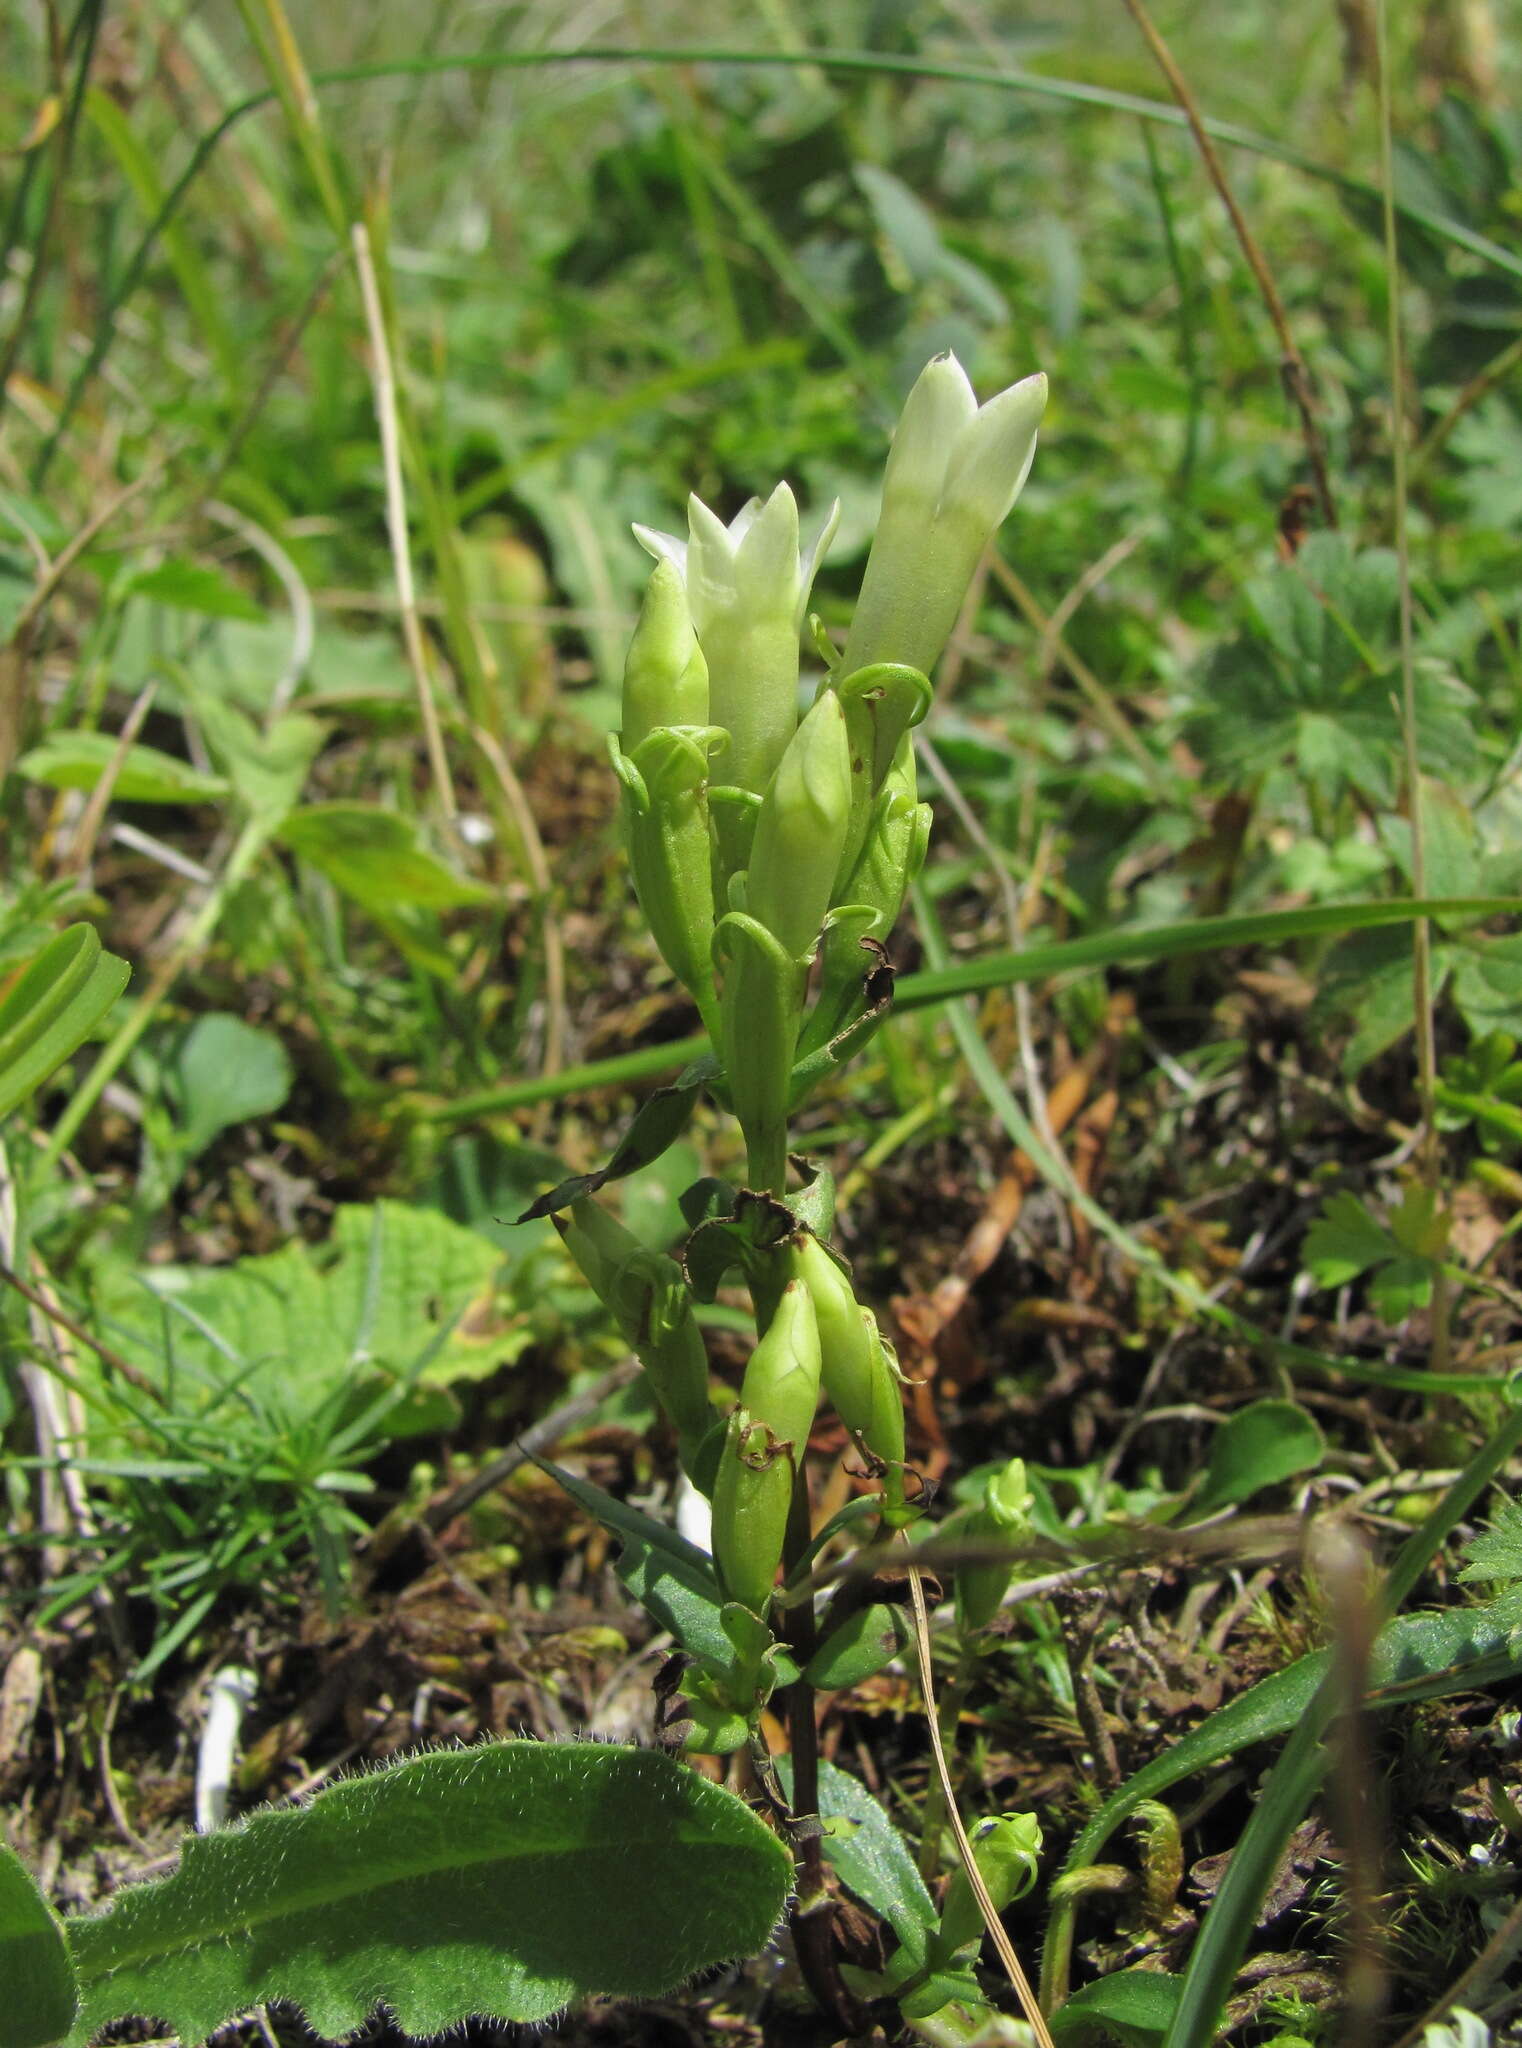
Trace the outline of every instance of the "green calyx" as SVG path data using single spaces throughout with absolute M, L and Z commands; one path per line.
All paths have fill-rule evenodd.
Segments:
M 976 1865 L 996 1911 L 1002 1911 L 1031 1890 L 1038 1875 L 1043 1832 L 1033 1813 L 1008 1813 L 980 1819 L 969 1830 Z M 965 1868 L 959 1865 L 949 1883 L 936 1942 L 943 1966 L 966 1944 L 980 1939 L 984 1931 L 983 1918 Z
M 871 1313 L 857 1302 L 849 1278 L 817 1237 L 803 1235 L 793 1254 L 794 1268 L 812 1299 L 819 1336 L 822 1387 L 840 1418 L 873 1459 L 885 1467 L 902 1467 L 906 1447 L 901 1381 Z
M 624 830 L 637 896 L 655 942 L 673 972 L 692 995 L 711 1036 L 717 1029 L 717 1005 L 712 972 L 712 947 L 715 915 L 712 852 L 707 796 L 710 755 L 724 748 L 725 735 L 716 727 L 659 727 L 646 734 L 630 756 L 614 748 L 613 761 L 624 790 Z
M 881 662 L 833 679 L 829 693 L 838 696 L 846 716 L 852 784 L 851 820 L 842 853 L 835 894 L 838 901 L 856 900 L 847 887 L 872 824 L 877 799 L 900 757 L 907 759 L 912 773 L 912 752 L 905 743 L 911 730 L 924 719 L 932 699 L 931 685 L 922 671 L 899 663 Z
M 961 1543 L 994 1547 L 1015 1543 L 1028 1531 L 1031 1500 L 1022 1459 L 1012 1459 L 987 1482 L 982 1502 L 949 1518 L 942 1533 Z M 994 1555 L 985 1562 L 975 1560 L 958 1565 L 956 1570 L 955 1601 L 958 1631 L 964 1643 L 988 1627 L 1014 1579 L 1015 1561 Z
M 865 1006 L 865 984 L 876 958 L 861 942 L 865 938 L 885 944 L 896 924 L 906 891 L 921 869 L 928 847 L 931 807 L 918 802 L 912 743 L 905 737 L 873 802 L 865 836 L 850 874 L 836 890 L 837 908 L 831 912 L 820 951 L 820 971 L 816 997 L 801 1034 L 799 1051 L 804 1055 L 828 1044 L 860 1016 Z
M 851 819 L 853 792 L 846 717 L 842 701 L 830 691 L 820 696 L 791 739 L 764 796 L 755 824 L 746 882 L 746 908 L 794 959 L 811 954 L 828 910 Z
M 715 929 L 713 956 L 721 978 L 719 1005 L 719 1046 L 732 1103 L 746 1141 L 749 1184 L 756 1189 L 780 1195 L 785 1181 L 791 1073 L 803 1006 L 805 971 L 770 930 L 749 913 L 729 912 Z
M 731 1415 L 713 1492 L 713 1554 L 722 1584 L 730 1597 L 757 1615 L 764 1614 L 782 1555 L 793 1492 L 817 1406 L 820 1381 L 820 1339 L 808 1290 L 794 1280 L 785 1287 L 774 1315 L 747 1364 L 738 1405 Z
M 661 727 L 705 725 L 709 716 L 709 686 L 707 666 L 693 628 L 682 577 L 670 561 L 660 561 L 650 577 L 637 626 L 628 651 L 624 670 L 620 737 L 623 751 L 631 756 L 650 733 Z

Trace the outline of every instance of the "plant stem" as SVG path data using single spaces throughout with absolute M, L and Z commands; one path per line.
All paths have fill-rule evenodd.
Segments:
M 793 1844 L 798 1868 L 797 1894 L 790 1916 L 799 1969 L 819 2007 L 852 2038 L 865 2031 L 868 2018 L 841 1978 L 833 1941 L 834 1915 L 826 1884 L 818 1806 L 818 1736 L 814 1687 L 801 1679 L 787 1691 L 787 1713 L 792 1765 Z M 779 1632 L 799 1667 L 806 1665 L 817 1643 L 817 1622 L 812 1597 L 780 1611 Z M 782 1560 L 785 1577 L 800 1563 L 812 1540 L 806 1475 L 800 1467 L 791 1504 Z

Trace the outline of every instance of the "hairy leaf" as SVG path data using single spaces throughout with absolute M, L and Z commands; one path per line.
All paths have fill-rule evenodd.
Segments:
M 350 2034 L 382 2003 L 410 2036 L 437 2034 L 475 2015 L 534 2024 L 586 1994 L 655 1997 L 710 1964 L 758 1950 L 770 1935 L 792 1880 L 788 1850 L 740 1800 L 660 1754 L 610 1746 L 515 1741 L 432 1755 L 331 1788 L 303 1809 L 261 1813 L 243 1825 L 187 1840 L 174 1876 L 122 1891 L 104 1916 L 65 1923 L 82 1989 L 75 2045 L 116 2018 L 138 2013 L 167 2023 L 185 2043 L 198 2043 L 234 2014 L 272 1998 L 294 2001 L 326 2037 Z
M 44 2048 L 67 2033 L 74 2020 L 77 2002 L 73 1968 L 60 1925 L 26 1868 L 8 1847 L 0 1843 L 0 1982 L 5 1988 L 0 2007 L 0 2048 Z

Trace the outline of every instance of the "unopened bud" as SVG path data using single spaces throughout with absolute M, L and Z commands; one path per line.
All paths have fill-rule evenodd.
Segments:
M 843 674 L 876 662 L 902 662 L 929 674 L 950 634 L 985 546 L 1011 509 L 1029 470 L 1046 396 L 1045 376 L 1028 377 L 978 408 L 970 383 L 954 355 L 928 363 L 906 401 L 886 470 L 881 513 L 842 665 Z
M 693 627 L 681 574 L 670 561 L 658 561 L 647 585 L 640 615 L 626 658 L 623 683 L 621 746 L 631 756 L 650 732 L 662 727 L 707 725 L 709 694 L 707 667 Z
M 832 691 L 822 693 L 788 745 L 764 798 L 756 824 L 746 887 L 746 910 L 775 935 L 790 957 L 800 958 L 813 948 L 828 910 L 850 819 L 852 790 L 845 716 L 840 700 Z
M 796 1477 L 801 1468 L 818 1399 L 820 1367 L 819 1337 L 809 1293 L 795 1280 L 784 1289 L 775 1314 L 751 1356 L 720 1459 L 713 1495 L 713 1555 L 725 1591 L 755 1614 L 765 1613 L 781 1558 Z

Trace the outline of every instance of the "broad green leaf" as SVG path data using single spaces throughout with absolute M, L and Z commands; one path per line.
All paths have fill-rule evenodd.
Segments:
M 936 219 L 923 202 L 901 179 L 877 165 L 859 161 L 853 168 L 853 177 L 870 205 L 879 233 L 888 247 L 886 253 L 890 269 L 897 268 L 903 281 L 922 286 L 941 271 L 944 249 Z
M 218 801 L 226 795 L 230 786 L 224 777 L 207 773 L 158 749 L 135 744 L 128 747 L 112 785 L 113 796 L 120 801 L 156 804 L 199 804 Z M 17 762 L 17 772 L 36 784 L 57 789 L 93 790 L 118 753 L 118 741 L 107 733 L 83 731 L 51 734 Z
M 1453 998 L 1468 1028 L 1477 1035 L 1515 1027 L 1522 1014 L 1522 933 L 1512 932 L 1490 936 L 1469 932 L 1446 949 L 1453 963 Z
M 289 1058 L 276 1035 L 226 1013 L 207 1013 L 193 1022 L 165 1064 L 165 1075 L 177 1100 L 179 1142 L 188 1156 L 196 1156 L 227 1126 L 274 1113 L 284 1105 L 294 1079 Z
M 68 2034 L 78 2008 L 74 1970 L 59 1922 L 20 1859 L 0 1842 L 0 2013 L 0 2048 L 44 2048 Z
M 805 1667 L 804 1676 L 817 1691 L 835 1691 L 856 1685 L 883 1669 L 903 1650 L 908 1633 L 902 1610 L 890 1604 L 878 1603 L 857 1608 L 818 1648 Z
M 177 1398 L 205 1409 L 233 1382 L 269 1412 L 294 1426 L 348 1386 L 358 1403 L 374 1395 L 377 1380 L 416 1373 L 422 1389 L 485 1376 L 515 1359 L 529 1340 L 526 1322 L 502 1325 L 493 1304 L 493 1281 L 503 1262 L 498 1248 L 434 1210 L 386 1202 L 339 1207 L 327 1243 L 292 1242 L 273 1254 L 248 1257 L 222 1268 L 160 1266 L 143 1279 L 113 1271 L 101 1283 L 100 1304 L 111 1341 L 156 1381 L 164 1381 L 166 1340 L 179 1375 Z M 409 1419 L 404 1409 L 391 1418 L 397 1428 Z
M 304 713 L 288 713 L 264 731 L 242 712 L 205 687 L 192 684 L 188 673 L 183 680 L 207 745 L 232 784 L 237 799 L 251 821 L 268 834 L 275 832 L 298 801 L 309 767 L 324 737 L 324 726 Z
M 879 1803 L 859 1781 L 823 1759 L 819 1765 L 819 1802 L 825 1855 L 848 1890 L 886 1921 L 898 1938 L 901 1950 L 918 1966 L 924 1963 L 930 1936 L 938 1922 L 938 1914 L 904 1838 Z M 776 1761 L 785 1794 L 792 1796 L 791 1760 L 783 1756 Z
M 1124 2048 L 1152 2048 L 1166 2034 L 1178 2004 L 1183 1979 L 1165 1972 L 1134 1969 L 1118 1971 L 1081 1988 L 1051 2017 L 1051 2029 L 1055 2042 L 1116 2041 Z
M 1432 1261 L 1403 1255 L 1393 1259 L 1372 1277 L 1369 1288 L 1370 1306 L 1384 1323 L 1398 1325 L 1432 1300 L 1435 1272 Z
M 1212 1438 L 1203 1489 L 1191 1506 L 1194 1514 L 1203 1515 L 1243 1501 L 1258 1492 L 1319 1465 L 1326 1449 L 1320 1430 L 1307 1412 L 1289 1400 L 1263 1399 L 1238 1410 L 1217 1428 Z
M 597 1522 L 620 1541 L 622 1549 L 616 1568 L 621 1580 L 640 1603 L 695 1658 L 724 1670 L 734 1663 L 736 1649 L 720 1618 L 725 1603 L 710 1558 L 680 1535 L 563 1468 L 543 1460 L 536 1460 Z
M 0 1002 L 0 1115 L 7 1114 L 44 1082 L 82 1043 L 124 989 L 131 973 L 125 962 L 103 950 L 95 928 L 82 923 L 69 926 L 51 940 Z
M 443 982 L 455 977 L 455 964 L 442 939 L 438 913 L 446 909 L 489 902 L 493 892 L 458 872 L 428 846 L 416 820 L 374 805 L 337 802 L 306 807 L 287 816 L 278 829 L 283 843 L 306 860 L 365 912 L 412 964 Z
M 222 618 L 260 622 L 265 615 L 262 607 L 222 573 L 204 565 L 173 558 L 133 577 L 127 587 L 127 592 L 170 607 Z
M 125 1888 L 102 1917 L 66 1923 L 82 1993 L 75 2048 L 106 2023 L 137 2013 L 163 2020 L 189 2048 L 235 2014 L 274 1998 L 294 2002 L 324 2037 L 351 2035 L 382 2002 L 409 2036 L 436 2035 L 475 2016 L 536 2024 L 582 1996 L 656 1997 L 703 1968 L 762 1948 L 779 1916 L 793 1874 L 789 1852 L 742 1801 L 660 1754 L 610 1746 L 513 1741 L 424 1757 L 326 1790 L 304 1809 L 261 1813 L 243 1825 L 186 1840 L 179 1869 L 166 1880 Z

